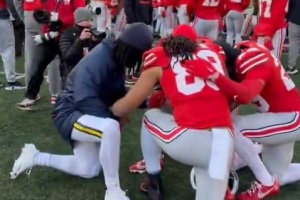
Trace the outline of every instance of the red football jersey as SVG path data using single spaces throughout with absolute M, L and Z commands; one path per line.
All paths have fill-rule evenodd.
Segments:
M 162 47 L 159 46 L 152 49 L 144 54 L 143 71 L 153 67 L 159 67 L 163 68 L 163 73 L 160 81 L 160 85 L 173 110 L 173 114 L 176 122 L 179 126 L 195 129 L 206 129 L 216 127 L 225 127 L 232 128 L 231 115 L 229 105 L 229 101 L 224 93 L 222 93 L 216 85 L 211 82 L 193 76 L 188 73 L 177 58 L 171 58 L 166 55 Z M 210 49 L 210 48 L 202 43 L 197 51 L 194 55 L 194 59 L 201 58 L 210 61 L 217 70 L 224 74 L 224 69 L 225 65 L 221 58 L 216 51 Z
M 220 18 L 219 7 L 223 7 L 224 3 L 227 0 L 195 0 L 194 11 L 195 16 L 202 19 L 211 20 L 219 20 Z
M 252 79 L 259 79 L 264 81 L 264 87 L 260 95 L 255 98 L 252 102 L 257 108 L 259 112 L 287 112 L 300 111 L 300 98 L 299 93 L 294 83 L 286 73 L 284 69 L 279 60 L 270 53 L 268 49 L 255 43 L 251 42 L 249 48 L 242 48 L 242 52 L 238 58 L 237 61 L 236 69 L 239 80 Z M 243 42 L 237 45 L 245 44 L 247 47 L 247 42 Z
M 226 5 L 227 9 L 230 10 L 234 10 L 240 12 L 242 12 L 248 8 L 250 4 L 250 0 L 227 0 Z
M 288 25 L 285 19 L 288 7 L 288 0 L 259 0 L 259 14 L 258 23 L 254 28 L 254 34 L 258 36 L 267 36 L 272 38 L 277 30 L 284 28 Z

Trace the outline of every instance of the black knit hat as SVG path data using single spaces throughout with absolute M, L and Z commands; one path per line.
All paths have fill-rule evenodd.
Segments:
M 146 24 L 142 23 L 138 22 L 140 23 L 134 23 L 132 24 L 122 32 L 118 39 L 131 46 L 135 48 L 143 51 L 148 50 L 151 46 L 153 42 L 153 37 L 152 33 L 150 29 Z

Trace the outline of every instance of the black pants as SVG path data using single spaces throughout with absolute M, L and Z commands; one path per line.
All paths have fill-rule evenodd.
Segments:
M 46 68 L 57 55 L 61 56 L 60 55 L 58 42 L 56 41 L 50 41 L 46 43 L 41 45 L 39 49 L 39 52 L 36 52 L 38 55 L 36 59 L 33 63 L 33 64 L 38 66 L 34 67 L 36 70 L 30 80 L 28 84 L 27 90 L 25 94 L 25 98 L 32 99 L 32 100 L 36 98 L 40 90 L 40 88 L 44 79 L 44 73 Z

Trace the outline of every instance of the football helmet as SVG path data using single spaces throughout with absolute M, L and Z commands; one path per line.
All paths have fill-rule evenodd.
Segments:
M 239 186 L 239 179 L 238 175 L 235 171 L 231 170 L 230 173 L 229 177 L 228 186 L 225 198 L 224 200 L 233 200 L 236 193 L 237 193 Z M 193 167 L 190 174 L 190 181 L 193 189 L 196 190 L 197 188 L 195 175 L 195 171 Z

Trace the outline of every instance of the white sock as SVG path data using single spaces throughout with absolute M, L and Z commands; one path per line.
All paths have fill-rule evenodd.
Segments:
M 236 139 L 235 146 L 235 152 L 240 156 L 238 157 L 242 158 L 252 171 L 254 174 L 257 180 L 261 182 L 264 185 L 269 186 L 273 185 L 273 179 L 269 172 L 267 170 L 257 153 L 257 151 L 252 141 L 249 139 L 241 135 L 241 133 L 236 131 L 235 138 Z
M 41 153 L 36 154 L 34 158 L 34 165 L 43 166 L 49 167 L 49 165 L 51 154 L 47 153 L 39 152 Z
M 88 162 L 82 158 L 83 159 L 75 157 L 77 156 L 71 155 L 58 155 L 46 153 L 41 152 L 36 155 L 34 159 L 34 165 L 39 166 L 43 166 L 50 167 L 52 168 L 71 175 L 78 176 L 84 178 L 91 178 L 96 176 L 99 174 L 100 168 L 100 167 L 96 165 L 99 163 L 95 162 Z
M 103 135 L 100 150 L 100 162 L 102 165 L 105 181 L 106 186 L 108 191 L 110 191 L 121 190 L 120 186 L 119 175 L 119 162 L 120 152 L 121 134 L 119 130 L 112 126 L 106 129 L 112 129 L 110 130 L 106 130 Z
M 284 185 L 293 183 L 300 180 L 300 164 L 298 163 L 294 163 L 290 164 L 290 165 L 287 170 L 284 174 L 280 181 L 280 185 L 282 186 Z
M 143 155 L 146 165 L 146 171 L 150 174 L 155 174 L 161 171 L 160 159 L 161 155 L 161 149 L 154 140 L 154 139 L 150 132 L 146 129 L 144 125 L 142 125 L 141 132 L 141 146 Z
M 248 165 L 235 153 L 234 156 L 234 164 L 233 168 L 235 171 L 245 167 L 246 166 Z

